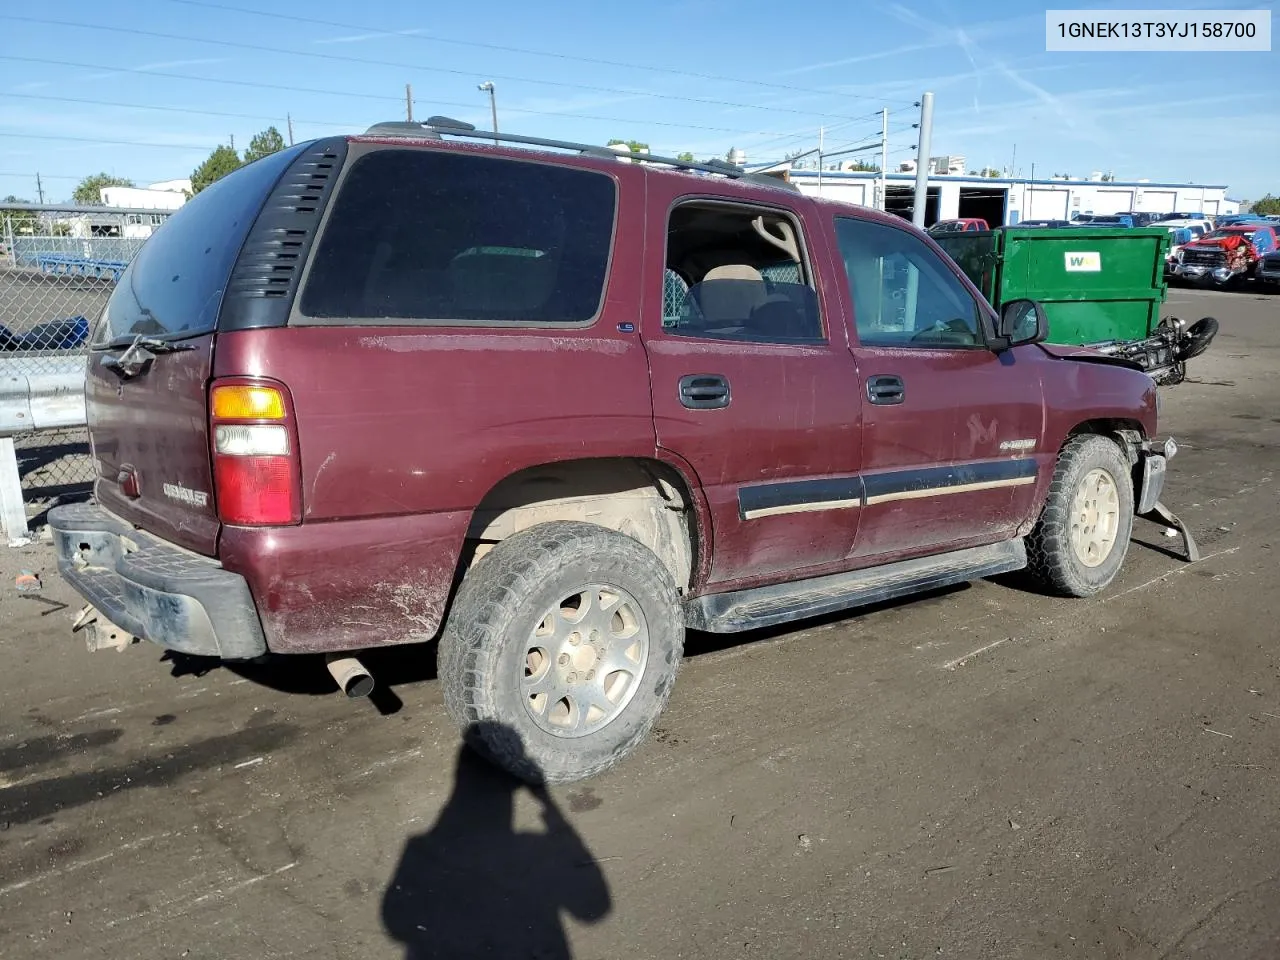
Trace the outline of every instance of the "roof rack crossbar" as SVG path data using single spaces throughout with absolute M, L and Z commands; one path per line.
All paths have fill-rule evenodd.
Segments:
M 708 173 L 784 189 L 797 190 L 795 186 L 776 177 L 750 172 L 740 166 L 718 159 L 700 162 L 612 148 L 598 145 L 523 135 L 477 130 L 473 125 L 443 117 L 432 117 L 427 122 L 393 121 L 374 124 L 365 132 L 369 135 L 384 135 L 441 138 L 445 136 L 568 150 L 595 157 L 611 159 L 628 158 L 637 161 Z

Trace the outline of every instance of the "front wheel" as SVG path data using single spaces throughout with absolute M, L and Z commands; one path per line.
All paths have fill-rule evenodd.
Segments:
M 589 778 L 617 764 L 640 745 L 668 700 L 683 651 L 684 623 L 673 577 L 654 553 L 632 538 L 592 524 L 555 521 L 526 530 L 501 542 L 465 576 L 441 637 L 438 658 L 446 706 L 472 747 L 505 770 L 529 782 L 565 782 Z
M 1118 573 L 1128 549 L 1134 517 L 1134 496 L 1130 469 L 1118 445 L 1109 438 L 1092 435 L 1072 437 L 1060 452 L 1045 506 L 1037 525 L 1027 539 L 1029 570 L 1043 586 L 1056 593 L 1074 597 L 1089 597 L 1108 587 Z

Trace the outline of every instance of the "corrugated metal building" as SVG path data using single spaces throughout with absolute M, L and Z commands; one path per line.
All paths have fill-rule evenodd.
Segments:
M 935 174 L 929 178 L 925 225 L 944 219 L 979 217 L 994 226 L 1034 219 L 1070 219 L 1073 214 L 1111 214 L 1131 211 L 1170 212 L 1190 212 L 1223 215 L 1238 212 L 1238 202 L 1227 198 L 1225 185 L 1176 184 L 1135 181 L 988 178 Z M 868 206 L 877 206 L 878 173 L 792 170 L 789 177 L 802 192 Z M 886 177 L 887 210 L 910 218 L 914 199 L 914 174 L 890 173 Z

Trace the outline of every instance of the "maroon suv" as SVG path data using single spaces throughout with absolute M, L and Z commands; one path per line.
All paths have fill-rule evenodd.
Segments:
M 327 653 L 335 673 L 363 691 L 359 650 L 439 638 L 438 668 L 449 712 L 488 757 L 529 779 L 570 780 L 602 772 L 636 747 L 669 699 L 686 630 L 744 631 L 1025 567 L 1058 593 L 1085 597 L 1108 586 L 1125 558 L 1134 516 L 1156 511 L 1170 445 L 1155 446 L 1157 395 L 1151 378 L 1113 358 L 1043 345 L 1044 311 L 1024 300 L 996 315 L 950 260 L 923 234 L 890 215 L 804 196 L 783 182 L 722 164 L 688 164 L 528 138 L 504 138 L 438 119 L 301 144 L 248 165 L 203 191 L 158 229 L 125 273 L 93 333 L 87 392 L 97 502 L 51 511 L 61 573 L 86 599 L 91 646 L 145 640 L 179 651 L 241 661 L 270 654 Z

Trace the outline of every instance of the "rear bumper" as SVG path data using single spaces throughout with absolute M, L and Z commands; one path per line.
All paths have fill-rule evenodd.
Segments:
M 179 652 L 233 660 L 253 658 L 268 652 L 258 614 L 246 581 L 213 561 L 188 552 L 134 528 L 96 505 L 76 504 L 54 508 L 49 515 L 60 575 L 108 620 L 137 637 Z

